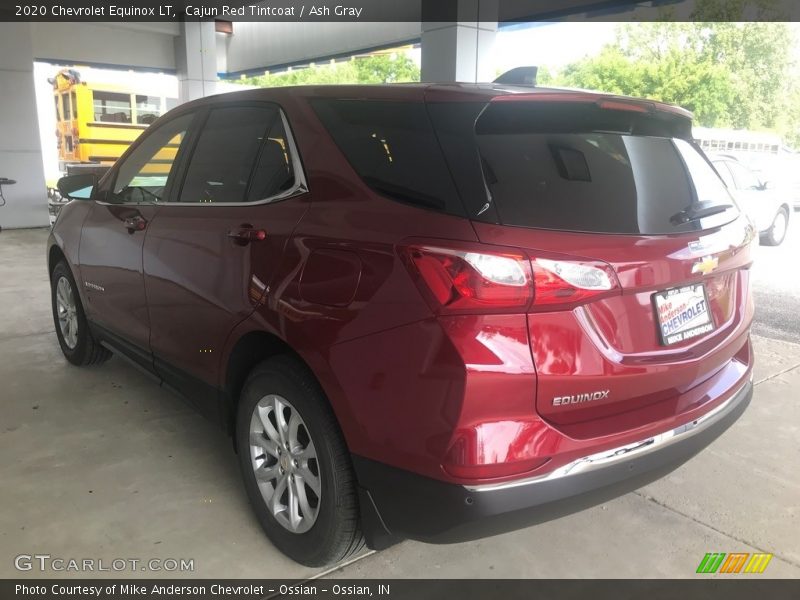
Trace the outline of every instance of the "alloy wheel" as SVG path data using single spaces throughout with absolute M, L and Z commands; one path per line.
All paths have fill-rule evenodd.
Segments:
M 78 340 L 78 322 L 77 307 L 73 290 L 69 280 L 65 277 L 60 277 L 57 283 L 56 290 L 56 303 L 58 322 L 59 326 L 64 342 L 71 350 L 76 347 Z
M 321 494 L 321 482 L 319 465 L 316 450 L 308 428 L 296 408 L 282 396 L 272 394 L 264 397 L 255 405 L 250 424 L 250 449 L 251 463 L 257 484 L 267 507 L 277 522 L 290 532 L 301 534 L 312 528 L 319 513 Z
M 788 219 L 785 213 L 781 210 L 779 211 L 774 220 L 772 228 L 772 236 L 775 241 L 778 242 L 782 241 L 786 233 L 788 223 Z

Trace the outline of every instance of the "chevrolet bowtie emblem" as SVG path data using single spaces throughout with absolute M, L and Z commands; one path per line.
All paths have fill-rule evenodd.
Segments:
M 706 256 L 701 260 L 696 263 L 692 266 L 692 274 L 701 273 L 706 275 L 712 272 L 718 265 L 718 257 Z

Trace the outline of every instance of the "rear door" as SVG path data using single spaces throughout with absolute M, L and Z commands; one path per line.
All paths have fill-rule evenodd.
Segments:
M 612 429 L 633 425 L 620 415 L 652 406 L 648 419 L 665 417 L 687 407 L 675 405 L 680 395 L 719 373 L 745 345 L 748 320 L 747 274 L 752 231 L 708 161 L 688 140 L 688 119 L 632 102 L 552 102 L 508 100 L 489 103 L 474 126 L 489 207 L 481 214 L 494 214 L 491 220 L 475 213 L 474 226 L 481 242 L 523 248 L 531 259 L 535 277 L 535 296 L 528 315 L 531 349 L 538 377 L 537 409 L 545 418 L 563 425 L 614 417 Z M 589 430 L 574 429 L 574 435 L 586 435 Z
M 150 342 L 160 376 L 196 402 L 201 411 L 211 415 L 215 410 L 214 389 L 217 385 L 221 352 L 230 331 L 263 301 L 273 274 L 282 256 L 284 245 L 307 206 L 305 181 L 286 119 L 277 106 L 268 103 L 224 104 L 207 111 L 181 179 L 168 203 L 159 207 L 158 215 L 149 230 L 144 249 L 144 270 L 151 328 Z

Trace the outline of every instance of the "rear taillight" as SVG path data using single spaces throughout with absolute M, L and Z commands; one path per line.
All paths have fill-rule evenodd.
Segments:
M 606 295 L 619 287 L 616 276 L 610 266 L 599 262 L 570 261 L 537 258 L 532 261 L 534 274 L 535 296 L 534 305 L 553 307 L 560 305 L 568 306 L 577 304 L 602 294 Z
M 416 276 L 419 287 L 437 314 L 462 313 L 496 313 L 523 312 L 540 307 L 549 310 L 570 308 L 600 295 L 607 295 L 620 287 L 611 266 L 598 262 L 536 258 L 532 260 L 522 251 L 501 251 L 466 248 L 453 248 L 419 244 L 400 247 L 409 270 Z
M 437 313 L 496 312 L 525 311 L 534 297 L 530 262 L 523 253 L 490 253 L 423 245 L 405 246 L 403 252 L 409 265 L 421 281 L 421 288 Z

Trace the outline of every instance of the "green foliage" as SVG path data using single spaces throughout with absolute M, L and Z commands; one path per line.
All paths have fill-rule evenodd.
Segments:
M 420 69 L 409 57 L 402 55 L 393 56 L 384 54 L 354 60 L 354 64 L 357 75 L 357 83 L 382 83 L 415 82 L 420 81 Z
M 694 112 L 697 123 L 704 126 L 775 130 L 792 140 L 800 138 L 800 93 L 797 75 L 792 61 L 793 37 L 789 24 L 770 22 L 653 22 L 624 24 L 618 29 L 616 42 L 605 47 L 599 54 L 568 65 L 552 79 L 554 84 L 650 98 L 680 105 Z M 728 6 L 713 0 L 698 2 L 699 14 L 715 15 Z M 764 10 L 770 9 L 771 0 L 759 0 L 750 3 L 740 0 L 738 4 L 745 7 L 749 4 Z
M 778 0 L 696 0 L 695 8 L 691 15 L 692 21 L 726 21 L 730 22 L 755 21 L 774 21 L 789 20 L 787 15 L 779 8 Z
M 537 74 L 536 79 L 537 85 L 543 86 L 554 85 L 554 75 L 552 71 L 545 66 L 538 66 Z M 498 76 L 502 73 L 498 72 Z
M 268 74 L 235 80 L 236 83 L 265 87 L 271 87 L 301 85 L 379 83 L 416 82 L 420 80 L 420 71 L 415 62 L 405 55 L 380 54 L 361 58 L 355 58 L 349 61 L 331 64 L 320 64 L 300 69 L 274 74 Z

